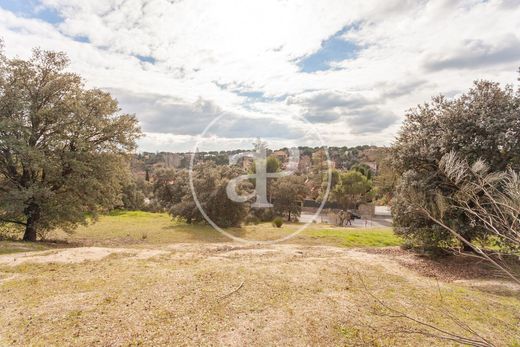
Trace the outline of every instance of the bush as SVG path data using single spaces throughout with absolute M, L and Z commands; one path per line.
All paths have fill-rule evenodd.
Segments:
M 283 221 L 282 217 L 278 217 L 274 218 L 272 222 L 273 226 L 277 226 L 275 227 L 279 228 L 283 225 Z
M 219 166 L 209 162 L 196 164 L 193 168 L 193 185 L 200 206 L 197 206 L 193 198 L 188 170 L 160 170 L 156 172 L 154 190 L 155 196 L 164 210 L 168 211 L 174 217 L 182 217 L 188 224 L 202 222 L 206 222 L 198 207 L 202 207 L 208 217 L 221 228 L 240 226 L 248 214 L 247 205 L 230 200 L 227 195 L 227 187 L 229 180 L 246 172 L 235 166 Z M 250 192 L 252 188 L 251 182 L 245 181 L 237 186 L 239 194 L 245 191 Z
M 245 222 L 245 224 L 248 225 L 252 224 L 257 225 L 262 221 L 256 216 L 252 214 L 250 214 L 246 217 Z
M 256 217 L 259 221 L 260 222 L 268 222 L 272 221 L 275 216 L 272 208 L 267 208 L 263 209 L 251 209 L 250 212 L 250 216 L 252 216 Z
M 518 122 L 520 97 L 511 87 L 501 88 L 498 83 L 478 81 L 470 91 L 455 99 L 435 97 L 430 104 L 421 105 L 409 111 L 392 149 L 392 164 L 395 171 L 401 176 L 392 203 L 392 211 L 396 232 L 413 245 L 424 249 L 449 248 L 459 243 L 450 232 L 434 221 L 431 217 L 437 218 L 470 242 L 485 242 L 495 233 L 485 225 L 487 219 L 464 210 L 465 202 L 461 205 L 453 205 L 456 201 L 466 197 L 471 197 L 469 188 L 479 187 L 478 177 L 475 172 L 450 178 L 450 171 L 446 172 L 440 165 L 449 153 L 453 153 L 467 164 L 467 172 L 471 171 L 469 166 L 482 160 L 486 162 L 490 169 L 486 174 L 501 175 L 508 169 L 520 172 L 520 142 L 511 140 L 520 138 L 520 127 Z M 487 208 L 489 203 L 478 204 L 471 201 L 468 206 Z M 496 183 L 496 177 L 490 181 L 480 180 L 487 185 Z M 474 196 L 479 200 L 487 194 L 479 193 Z M 462 248 L 467 251 L 472 249 L 463 243 Z M 502 193 L 502 188 L 498 187 L 498 192 Z

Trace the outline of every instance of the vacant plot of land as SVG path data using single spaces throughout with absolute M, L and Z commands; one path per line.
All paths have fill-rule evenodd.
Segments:
M 359 230 L 353 232 L 317 226 L 286 244 L 256 246 L 230 243 L 213 230 L 171 223 L 167 216 L 157 215 L 157 224 L 150 226 L 149 215 L 123 215 L 103 218 L 94 228 L 83 229 L 68 238 L 68 242 L 92 246 L 16 253 L 0 255 L 0 345 L 109 345 L 113 346 L 160 345 L 340 345 L 379 346 L 456 345 L 454 341 L 438 339 L 428 335 L 441 333 L 405 318 L 390 309 L 406 313 L 449 334 L 471 336 L 465 325 L 498 346 L 516 346 L 520 333 L 520 288 L 502 279 L 492 277 L 492 272 L 464 271 L 472 267 L 459 260 L 443 263 L 421 258 L 397 248 L 372 248 L 399 242 L 388 230 L 367 230 L 365 239 Z M 269 236 L 291 231 L 260 225 L 235 231 L 260 237 L 263 228 Z

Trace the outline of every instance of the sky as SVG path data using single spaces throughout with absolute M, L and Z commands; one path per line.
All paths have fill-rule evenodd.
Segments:
M 0 0 L 0 33 L 7 56 L 28 58 L 33 47 L 66 52 L 71 60 L 69 70 L 81 74 L 88 88 L 102 88 L 118 99 L 122 112 L 136 114 L 145 135 L 139 142 L 139 151 L 190 151 L 206 129 L 200 148 L 218 150 L 246 148 L 259 136 L 274 148 L 297 145 L 353 146 L 362 144 L 390 145 L 398 132 L 407 110 L 440 94 L 455 97 L 468 90 L 475 79 L 487 79 L 506 84 L 516 84 L 520 65 L 520 0 L 352 1 L 348 0 L 101 0 Z M 205 128 L 218 117 L 210 129 Z

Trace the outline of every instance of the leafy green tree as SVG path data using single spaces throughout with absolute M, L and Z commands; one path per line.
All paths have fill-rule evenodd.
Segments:
M 356 208 L 356 205 L 369 199 L 372 186 L 372 182 L 363 174 L 357 171 L 348 171 L 339 173 L 339 181 L 332 191 L 332 198 L 337 202 L 345 209 L 349 209 Z
M 330 184 L 330 188 L 333 189 L 339 184 L 340 180 L 340 172 L 337 170 L 333 169 L 332 171 L 331 169 Z M 327 186 L 327 182 L 324 182 L 325 187 Z M 323 179 L 326 180 L 327 178 Z
M 186 219 L 188 223 L 191 223 L 193 219 L 200 220 L 199 213 L 197 208 L 191 196 L 192 196 L 189 184 L 189 175 L 187 170 L 183 169 L 160 169 L 155 172 L 154 189 L 154 197 L 163 210 L 170 211 L 176 205 L 176 212 L 175 216 L 180 216 Z
M 350 169 L 351 170 L 359 172 L 365 176 L 369 179 L 372 179 L 372 173 L 370 167 L 365 164 L 361 164 L 357 163 L 358 164 L 354 164 Z
M 23 240 L 36 241 L 37 235 L 58 227 L 71 231 L 80 223 L 86 223 L 87 213 L 92 215 L 120 204 L 120 192 L 128 172 L 128 153 L 135 148 L 135 141 L 140 133 L 135 116 L 120 113 L 117 101 L 106 92 L 96 89 L 85 89 L 81 78 L 76 74 L 64 71 L 68 64 L 68 58 L 62 53 L 43 51 L 36 49 L 28 60 L 0 58 L 0 182 L 0 222 L 16 224 L 25 228 Z
M 242 169 L 236 166 L 218 166 L 211 162 L 203 162 L 195 165 L 193 169 L 193 186 L 201 206 L 210 219 L 216 224 L 221 227 L 239 226 L 247 215 L 248 209 L 247 204 L 234 202 L 227 197 L 226 188 L 229 180 L 245 173 Z M 184 218 L 189 223 L 197 223 L 206 221 L 194 201 L 189 182 L 189 174 L 187 170 L 161 170 L 156 173 L 155 190 L 156 197 L 164 208 L 169 211 L 172 216 Z M 251 184 L 245 181 L 238 185 L 238 192 L 251 191 Z
M 141 178 L 134 178 L 124 185 L 122 192 L 122 208 L 128 210 L 143 210 L 147 209 L 146 201 L 149 197 L 152 190 L 152 184 L 145 179 Z
M 317 176 L 320 177 L 322 173 L 327 171 L 329 167 L 328 165 L 328 161 L 326 149 L 322 148 L 317 149 L 312 155 L 311 163 L 312 162 L 311 172 Z
M 272 156 L 269 156 L 265 159 L 257 159 L 260 160 L 265 160 L 266 164 L 266 172 L 269 173 L 274 173 L 279 172 L 281 168 L 281 164 L 280 162 L 276 157 L 271 155 Z M 252 165 L 251 169 L 252 173 L 256 173 L 256 166 L 257 165 Z M 255 163 L 256 164 L 256 160 Z
M 502 89 L 498 83 L 478 80 L 469 91 L 458 98 L 450 100 L 442 96 L 434 98 L 431 103 L 419 106 L 409 111 L 393 149 L 393 165 L 398 174 L 402 176 L 393 201 L 393 210 L 394 222 L 399 233 L 416 245 L 424 247 L 444 247 L 452 242 L 452 236 L 423 214 L 413 208 L 411 198 L 418 191 L 422 191 L 428 205 L 435 206 L 433 191 L 441 194 L 448 199 L 459 192 L 458 188 L 450 183 L 445 174 L 439 168 L 440 161 L 446 154 L 453 152 L 468 162 L 485 161 L 493 171 L 498 172 L 511 168 L 517 172 L 520 168 L 520 93 L 515 91 L 509 86 Z M 485 240 L 490 233 L 478 223 L 472 223 L 467 214 L 459 210 L 450 210 L 442 217 L 459 230 L 462 236 L 468 241 Z
M 274 183 L 272 188 L 273 192 L 273 207 L 275 214 L 282 216 L 287 216 L 288 220 L 296 219 L 300 216 L 302 203 L 308 193 L 308 190 L 305 184 L 305 178 L 301 176 L 289 175 L 277 179 Z
M 382 150 L 382 155 L 377 161 L 378 168 L 377 173 L 372 179 L 373 183 L 373 189 L 375 197 L 379 203 L 386 205 L 390 204 L 392 199 L 398 182 L 399 176 L 397 172 L 392 165 L 392 158 L 391 153 L 389 149 L 386 148 Z
M 256 173 L 256 162 L 259 160 L 265 160 L 266 170 L 267 173 L 275 173 L 281 171 L 281 163 L 276 157 L 271 155 L 264 159 L 256 159 L 250 170 L 253 174 Z M 272 197 L 273 193 L 272 188 L 273 182 L 273 178 L 267 178 L 267 186 L 266 188 L 268 201 L 272 201 Z M 264 213 L 266 211 L 261 210 L 257 210 L 253 212 L 263 221 L 267 216 L 268 218 L 268 214 Z M 256 183 L 256 180 L 252 179 L 250 181 L 254 187 Z
M 309 194 L 309 198 L 321 200 L 325 194 L 328 183 L 329 176 L 328 175 L 329 166 L 326 149 L 322 148 L 318 148 L 312 153 L 311 164 L 311 168 L 308 174 L 308 185 L 310 188 Z M 332 174 L 332 181 L 334 181 L 337 177 L 333 169 Z M 331 183 L 331 187 L 335 186 Z

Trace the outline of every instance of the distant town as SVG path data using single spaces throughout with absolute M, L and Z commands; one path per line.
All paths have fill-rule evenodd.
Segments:
M 366 145 L 351 147 L 328 147 L 331 169 L 348 170 L 354 165 L 359 164 L 365 165 L 370 168 L 373 174 L 377 176 L 379 163 L 385 158 L 386 147 L 382 147 Z M 159 169 L 173 168 L 176 169 L 189 169 L 192 152 L 142 152 L 133 156 L 132 161 L 132 171 L 135 176 L 145 179 L 152 180 L 152 173 Z M 305 174 L 309 172 L 312 166 L 313 161 L 323 160 L 325 156 L 322 147 L 303 147 L 298 147 L 300 156 L 298 166 L 298 172 Z M 230 156 L 247 150 L 238 149 L 229 151 L 218 151 L 198 152 L 195 157 L 195 162 L 212 162 L 218 165 L 228 165 Z M 281 168 L 285 168 L 289 157 L 289 148 L 281 148 L 274 150 L 268 149 L 267 155 L 276 157 L 281 164 Z M 248 157 L 240 159 L 239 163 L 245 170 L 250 169 L 253 163 L 253 159 Z

